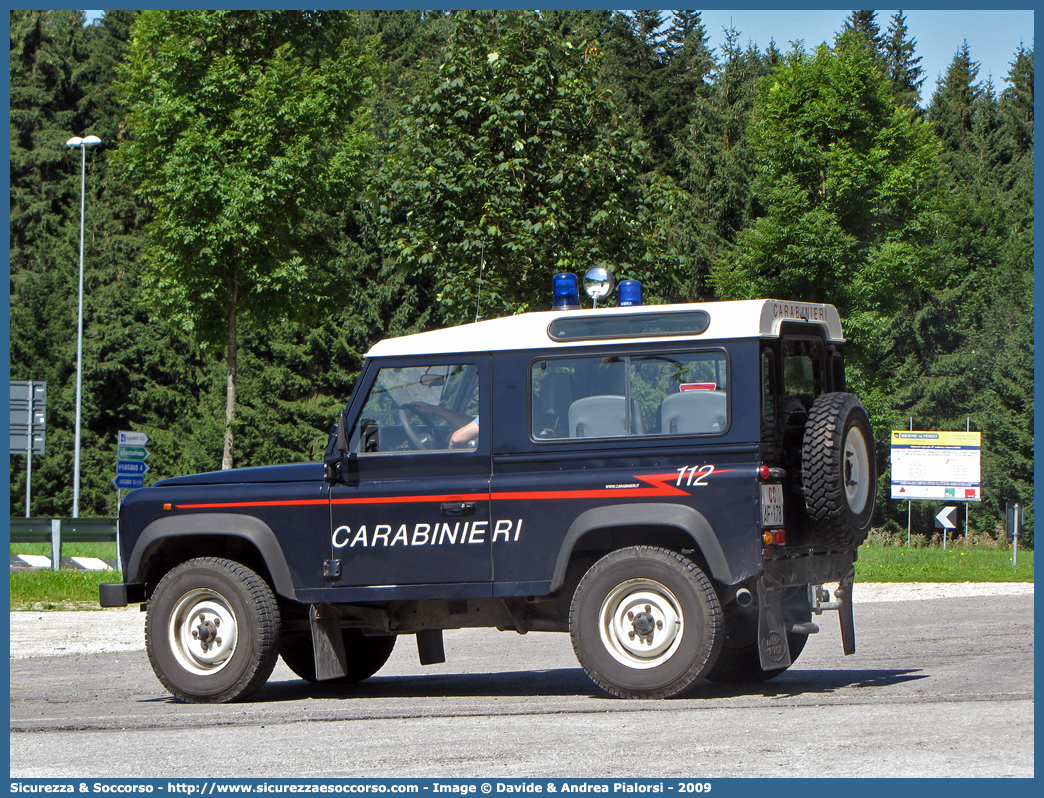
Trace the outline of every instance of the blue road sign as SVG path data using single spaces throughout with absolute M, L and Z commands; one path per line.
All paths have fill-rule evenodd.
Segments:
M 116 472 L 118 476 L 127 475 L 143 475 L 149 470 L 149 466 L 144 461 L 138 461 L 118 460 Z
M 119 489 L 130 490 L 144 487 L 144 475 L 139 476 L 119 476 L 112 480 L 112 484 Z

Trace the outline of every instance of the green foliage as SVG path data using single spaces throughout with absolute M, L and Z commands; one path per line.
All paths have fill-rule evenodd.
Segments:
M 369 41 L 355 35 L 355 17 L 345 12 L 247 11 L 148 11 L 139 16 L 124 75 L 132 138 L 120 149 L 119 160 L 140 201 L 149 209 L 146 289 L 153 306 L 192 334 L 200 344 L 227 346 L 226 431 L 222 467 L 231 468 L 238 362 L 239 318 L 262 329 L 274 321 L 332 306 L 341 283 L 330 267 L 338 217 L 328 210 L 349 201 L 361 184 L 371 144 L 368 110 L 363 101 L 372 88 Z
M 766 212 L 740 233 L 736 261 L 716 269 L 712 279 L 721 298 L 776 296 L 833 303 L 846 321 L 851 383 L 863 392 L 872 417 L 879 416 L 888 389 L 877 380 L 878 365 L 887 353 L 880 345 L 881 330 L 896 311 L 914 301 L 931 277 L 932 263 L 923 246 L 931 237 L 934 209 L 930 181 L 936 167 L 936 145 L 929 129 L 896 104 L 873 56 L 857 33 L 842 34 L 834 51 L 823 45 L 811 54 L 796 46 L 763 84 L 749 135 L 758 167 L 753 189 Z
M 983 431 L 983 501 L 971 508 L 972 528 L 994 529 L 1008 500 L 1024 503 L 1030 541 L 1033 517 L 1033 49 L 1018 48 L 1002 90 L 979 78 L 970 48 L 961 46 L 925 111 L 917 107 L 924 75 L 901 11 L 882 32 L 873 11 L 854 11 L 831 49 L 762 52 L 731 30 L 721 51 L 709 52 L 699 12 L 575 10 L 479 13 L 405 10 L 350 12 L 108 12 L 86 28 L 80 11 L 11 12 L 11 377 L 48 381 L 47 454 L 33 459 L 33 515 L 68 515 L 71 509 L 80 164 L 66 139 L 93 132 L 105 143 L 87 152 L 82 515 L 114 515 L 115 432 L 135 428 L 151 435 L 148 480 L 220 467 L 223 438 L 234 432 L 238 466 L 314 458 L 375 340 L 475 318 L 477 278 L 482 271 L 482 317 L 547 306 L 550 275 L 607 263 L 618 277 L 643 279 L 648 302 L 770 295 L 831 302 L 843 311 L 850 387 L 864 398 L 876 430 L 915 426 Z M 20 515 L 25 493 L 24 457 L 12 458 L 11 504 Z M 878 521 L 905 527 L 905 505 L 882 500 Z M 228 420 L 229 371 L 236 378 L 238 413 Z M 887 493 L 887 453 L 880 449 L 881 487 Z M 232 299 L 237 333 L 226 352 Z
M 885 62 L 885 69 L 890 80 L 892 92 L 896 100 L 916 112 L 921 98 L 920 90 L 925 80 L 923 70 L 920 66 L 921 57 L 914 55 L 916 51 L 916 40 L 908 38 L 908 30 L 905 17 L 901 11 L 897 11 L 890 20 L 887 35 L 881 45 Z
M 621 279 L 643 273 L 643 260 L 653 257 L 637 224 L 636 151 L 611 124 L 612 103 L 595 89 L 597 61 L 594 47 L 558 38 L 535 14 L 527 12 L 455 14 L 455 27 L 438 70 L 411 104 L 394 133 L 396 145 L 382 177 L 382 224 L 386 241 L 406 274 L 429 274 L 436 285 L 439 321 L 457 323 L 480 316 L 501 315 L 545 303 L 550 275 L 558 271 L 580 272 L 593 264 L 611 263 Z
M 140 15 L 124 76 L 132 138 L 120 149 L 119 161 L 152 217 L 146 229 L 150 245 L 146 252 L 150 297 L 168 318 L 177 320 L 203 343 L 224 344 L 229 316 L 238 313 L 262 325 L 333 293 L 337 279 L 323 266 L 330 253 L 331 221 L 325 210 L 349 200 L 359 185 L 370 144 L 364 98 L 370 89 L 370 55 L 353 34 L 351 16 L 336 12 L 155 12 Z

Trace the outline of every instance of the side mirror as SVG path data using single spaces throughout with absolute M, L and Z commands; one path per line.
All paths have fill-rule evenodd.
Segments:
M 324 455 L 325 477 L 326 481 L 331 482 L 336 481 L 340 475 L 340 464 L 348 449 L 346 428 L 347 424 L 346 410 L 342 410 L 339 415 L 338 420 L 331 428 L 328 444 Z
M 336 448 L 341 455 L 346 454 L 348 449 L 347 432 L 347 413 L 346 409 L 342 409 L 339 416 L 336 432 Z

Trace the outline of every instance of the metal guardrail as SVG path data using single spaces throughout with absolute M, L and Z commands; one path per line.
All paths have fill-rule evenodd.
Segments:
M 10 518 L 10 540 L 11 544 L 50 542 L 52 549 L 52 570 L 58 571 L 61 560 L 61 547 L 63 542 L 105 542 L 118 541 L 118 518 Z M 117 546 L 117 558 L 119 554 Z

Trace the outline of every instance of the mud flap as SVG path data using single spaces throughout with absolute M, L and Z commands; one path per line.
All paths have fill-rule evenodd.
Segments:
M 445 655 L 442 629 L 427 629 L 418 631 L 416 635 L 420 665 L 438 664 L 445 662 Z
M 766 671 L 789 667 L 791 663 L 782 602 L 783 591 L 781 586 L 764 574 L 757 584 L 759 604 L 758 639 L 761 668 Z
M 347 674 L 347 663 L 343 635 L 338 617 L 324 605 L 314 605 L 310 607 L 309 616 L 313 645 L 316 679 L 320 681 L 342 677 Z
M 839 611 L 839 616 L 844 655 L 850 655 L 855 653 L 855 640 L 852 598 L 852 591 L 854 580 L 854 565 L 841 580 L 835 595 L 839 600 L 840 604 Z

